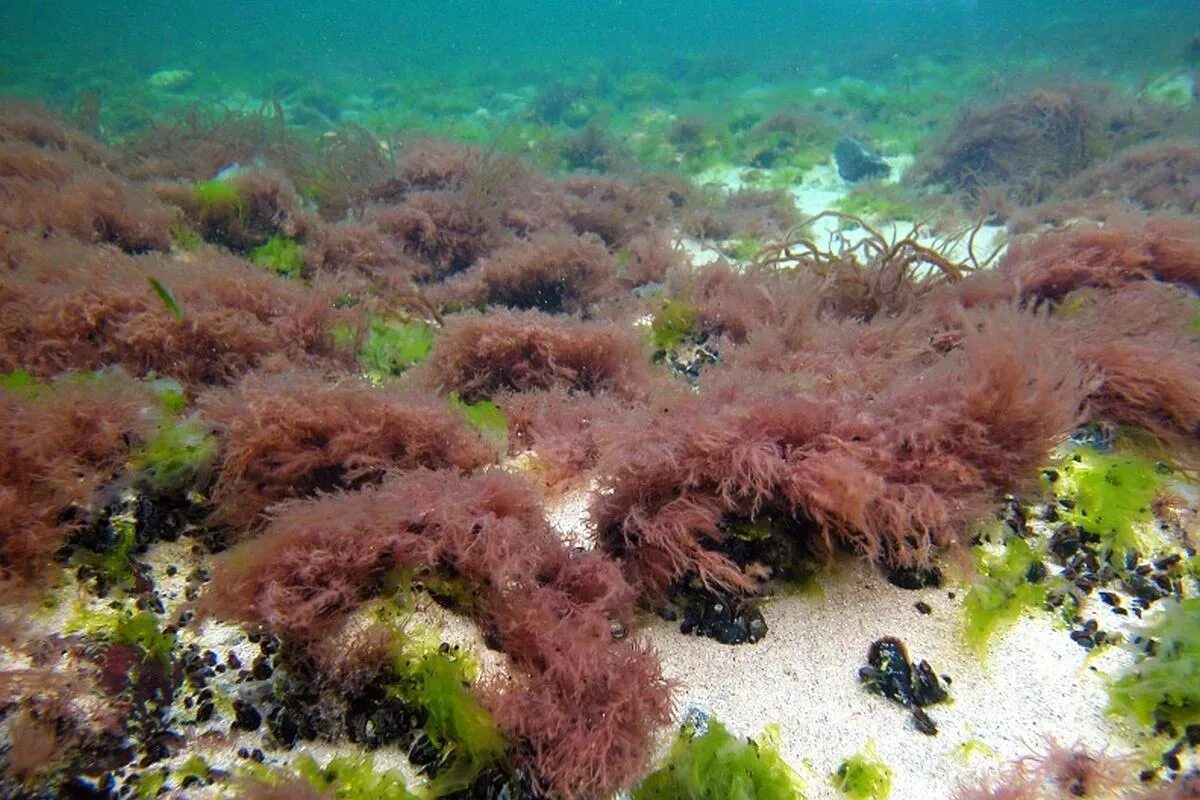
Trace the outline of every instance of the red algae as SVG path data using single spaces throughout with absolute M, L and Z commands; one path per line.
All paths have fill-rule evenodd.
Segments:
M 0 104 L 0 559 L 0 583 L 14 608 L 68 584 L 163 646 L 163 652 L 88 631 L 46 635 L 33 618 L 0 619 L 0 643 L 25 665 L 0 670 L 6 780 L 58 792 L 64 775 L 164 761 L 201 740 L 261 731 L 273 759 L 304 738 L 425 749 L 431 775 L 450 751 L 396 732 L 422 715 L 376 685 L 396 656 L 397 627 L 355 613 L 419 584 L 473 625 L 504 666 L 464 689 L 506 737 L 506 758 L 474 786 L 569 800 L 595 800 L 632 787 L 648 768 L 655 735 L 672 720 L 671 689 L 655 653 L 636 636 L 637 611 L 701 590 L 747 608 L 802 556 L 820 564 L 845 551 L 889 569 L 931 570 L 971 546 L 976 524 L 1013 494 L 1034 498 L 1050 454 L 1080 428 L 1135 430 L 1168 447 L 1163 459 L 1189 468 L 1200 455 L 1200 344 L 1195 325 L 1200 262 L 1189 142 L 1153 142 L 1102 161 L 1091 135 L 1115 148 L 1143 134 L 1104 127 L 1120 110 L 1088 91 L 1038 90 L 968 114 L 920 164 L 922 179 L 1009 204 L 1070 202 L 1106 222 L 1036 232 L 1015 242 L 995 269 L 956 260 L 914 235 L 894 242 L 850 216 L 838 223 L 866 234 L 859 244 L 825 248 L 796 223 L 785 194 L 751 189 L 720 197 L 667 175 L 540 175 L 519 157 L 426 137 L 397 146 L 364 129 L 338 128 L 315 146 L 288 130 L 278 100 L 261 112 L 164 123 L 110 150 L 36 106 Z M 1056 743 L 958 797 L 1107 796 L 1125 787 L 1124 760 Z M 220 444 L 214 464 L 162 497 L 129 479 L 136 448 L 155 435 L 163 405 Z M 357 331 L 388 315 L 418 322 L 433 343 L 427 361 L 368 382 L 350 350 Z M 76 534 L 120 516 L 132 538 L 96 554 L 130 562 L 127 583 L 96 589 L 72 560 Z M 185 535 L 194 560 L 182 601 L 164 612 L 141 550 Z M 540 487 L 569 484 L 588 495 L 596 541 L 569 548 L 550 524 Z M 613 172 L 632 153 L 593 121 L 553 155 L 577 166 Z M 254 664 L 181 646 L 212 620 L 244 624 L 261 651 Z M 713 239 L 763 238 L 753 264 L 690 265 L 680 233 Z M 460 408 L 488 399 L 512 433 L 506 454 L 472 427 Z M 284 241 L 298 260 L 288 279 L 252 263 L 255 248 Z M 222 719 L 202 687 L 241 674 L 233 721 Z M 687 149 L 708 135 L 707 124 L 680 119 L 670 141 Z M 800 135 L 805 117 L 763 121 L 755 136 Z M 320 793 L 286 783 L 253 785 L 242 796 Z M 1191 778 L 1143 796 L 1194 797 Z M 338 695 L 325 718 L 295 699 Z M 1182 215 L 1099 212 L 1115 204 Z

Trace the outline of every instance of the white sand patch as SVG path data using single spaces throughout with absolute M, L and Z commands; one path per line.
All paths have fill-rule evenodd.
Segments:
M 778 724 L 783 756 L 808 779 L 808 800 L 839 797 L 827 779 L 842 760 L 862 750 L 869 741 L 895 774 L 892 798 L 945 798 L 960 779 L 993 764 L 1043 750 L 1046 735 L 1102 749 L 1114 739 L 1113 723 L 1104 714 L 1107 699 L 1102 674 L 1130 661 L 1128 652 L 1113 647 L 1092 658 L 1044 613 L 1034 613 L 992 640 L 986 666 L 963 644 L 962 587 L 909 591 L 892 586 L 868 564 L 846 558 L 821 579 L 821 596 L 785 596 L 762 606 L 771 631 L 762 643 L 732 647 L 678 633 L 678 624 L 655 620 L 644 632 L 659 653 L 667 675 L 678 682 L 677 713 L 693 704 L 708 710 L 738 735 L 757 737 L 768 724 Z M 933 738 L 915 731 L 905 709 L 862 688 L 857 677 L 872 641 L 888 635 L 903 639 L 913 660 L 927 659 L 938 674 L 951 676 L 950 701 L 926 709 L 940 729 Z M 982 744 L 994 750 L 997 758 L 968 761 L 963 747 Z M 933 613 L 923 616 L 913 606 L 920 599 L 931 605 Z
M 811 220 L 809 231 L 813 243 L 831 251 L 855 246 L 871 234 L 864 228 L 833 215 L 814 218 L 837 207 L 838 202 L 852 190 L 853 185 L 840 177 L 835 162 L 831 159 L 806 172 L 800 182 L 788 189 L 803 221 Z M 980 263 L 995 263 L 1006 245 L 1006 235 L 1004 226 L 983 225 L 969 238 L 969 223 L 964 222 L 958 235 L 935 230 L 930 219 L 922 221 L 867 221 L 887 242 L 896 242 L 911 237 L 921 245 L 935 249 L 954 262 L 967 263 L 974 257 Z M 745 170 L 734 167 L 711 168 L 697 176 L 697 182 L 731 193 L 753 186 L 744 179 Z M 702 267 L 714 262 L 722 255 L 714 244 L 683 236 L 681 244 L 693 266 Z M 892 171 L 882 183 L 898 183 L 914 161 L 910 154 L 884 157 Z
M 593 487 L 580 487 L 568 491 L 551 504 L 547 504 L 547 519 L 551 526 L 569 548 L 592 549 L 596 546 L 596 529 L 589 512 Z

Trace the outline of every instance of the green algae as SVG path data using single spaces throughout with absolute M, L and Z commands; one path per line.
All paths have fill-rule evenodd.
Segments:
M 152 392 L 160 414 L 155 432 L 132 451 L 129 466 L 137 483 L 143 488 L 162 494 L 180 491 L 192 486 L 208 471 L 215 461 L 219 450 L 218 440 L 197 413 L 183 419 L 188 403 L 187 395 L 179 382 L 169 378 L 151 378 L 144 383 Z
M 159 794 L 166 784 L 169 771 L 165 770 L 147 771 L 141 772 L 134 781 L 134 797 L 138 800 L 151 800 Z
M 508 420 L 502 409 L 490 400 L 481 400 L 471 403 L 462 400 L 457 392 L 451 392 L 448 397 L 450 407 L 457 412 L 488 441 L 494 445 L 501 454 L 507 452 L 509 432 Z
M 144 383 L 154 394 L 156 400 L 165 413 L 173 415 L 179 415 L 186 409 L 188 402 L 186 393 L 179 382 L 170 378 L 147 378 Z
M 137 546 L 137 517 L 132 511 L 111 516 L 107 523 L 112 532 L 113 547 L 104 551 L 80 550 L 75 553 L 71 560 L 73 564 L 81 564 L 90 567 L 100 578 L 104 586 L 126 586 L 132 583 L 137 569 L 133 556 Z
M 214 463 L 219 449 L 218 441 L 198 417 L 183 420 L 168 418 L 161 421 L 154 435 L 135 452 L 130 464 L 142 483 L 155 492 L 167 493 L 187 488 Z
M 833 208 L 839 212 L 866 220 L 894 221 L 898 220 L 913 221 L 920 219 L 922 215 L 921 209 L 914 203 L 904 198 L 900 190 L 894 186 L 885 184 L 858 185 L 834 202 Z
M 841 763 L 832 777 L 833 784 L 838 791 L 852 800 L 886 800 L 890 795 L 893 777 L 893 772 L 877 755 L 872 744 L 868 743 L 864 750 L 845 760 Z
M 156 295 L 167 308 L 177 321 L 182 321 L 185 315 L 182 307 L 168 288 L 163 285 L 160 281 L 152 276 L 147 276 L 147 281 Z
M 1155 541 L 1149 536 L 1149 529 L 1154 520 L 1153 504 L 1162 491 L 1164 477 L 1159 464 L 1148 457 L 1132 452 L 1101 453 L 1092 448 L 1082 447 L 1070 454 L 1063 462 L 1054 485 L 1056 494 L 1069 502 L 1060 512 L 1061 518 L 1100 538 L 1103 547 L 1110 557 L 1122 557 L 1129 550 L 1143 552 L 1152 547 Z
M 682 301 L 674 299 L 665 299 L 655 312 L 651 324 L 650 344 L 657 351 L 670 350 L 677 347 L 685 340 L 694 334 L 696 326 L 696 312 L 692 306 Z
M 323 768 L 310 756 L 304 754 L 292 763 L 297 774 L 318 792 L 327 792 L 337 800 L 419 800 L 419 796 L 409 790 L 402 774 L 392 771 L 376 771 L 373 758 L 369 755 L 355 757 L 345 756 L 332 758 Z
M 175 774 L 175 776 L 182 787 L 189 778 L 204 782 L 208 782 L 210 775 L 210 769 L 208 764 L 203 757 L 198 754 L 193 754 L 179 767 Z
M 35 389 L 40 383 L 29 372 L 23 369 L 18 369 L 11 372 L 0 374 L 0 390 L 17 391 L 23 391 Z
M 1010 536 L 999 551 L 990 551 L 984 546 L 976 547 L 977 575 L 964 598 L 965 636 L 968 644 L 980 657 L 985 653 L 988 641 L 995 632 L 1015 622 L 1026 609 L 1043 606 L 1049 589 L 1044 581 L 1031 581 L 1030 577 L 1036 577 L 1043 558 L 1026 541 L 1016 536 Z
M 65 631 L 69 633 L 80 633 L 116 644 L 130 645 L 141 650 L 146 660 L 169 661 L 175 645 L 175 635 L 162 631 L 157 617 L 150 612 L 140 611 L 136 612 L 129 608 L 105 608 L 89 609 L 79 605 L 66 623 Z
M 726 249 L 726 254 L 731 258 L 737 261 L 744 262 L 752 261 L 762 248 L 762 241 L 755 237 L 740 237 L 732 242 Z
M 370 321 L 357 353 L 357 357 L 367 376 L 374 381 L 382 381 L 399 375 L 411 367 L 424 361 L 431 351 L 435 340 L 435 329 L 427 323 L 418 321 L 375 318 Z
M 280 234 L 274 234 L 264 243 L 252 249 L 250 253 L 251 262 L 268 268 L 275 273 L 284 277 L 293 278 L 301 277 L 304 265 L 302 248 L 296 241 Z
M 965 763 L 969 763 L 975 759 L 982 758 L 997 760 L 1001 757 L 997 750 L 981 740 L 977 739 L 969 739 L 954 747 L 954 755 Z
M 680 734 L 673 746 L 666 765 L 649 775 L 632 794 L 633 800 L 803 800 L 803 787 L 799 777 L 780 755 L 776 734 L 770 727 L 757 741 L 743 740 L 734 736 L 717 720 L 711 719 L 702 733 L 688 726 Z
M 388 690 L 407 702 L 425 711 L 424 731 L 431 743 L 441 751 L 441 765 L 429 788 L 432 794 L 439 796 L 466 788 L 480 772 L 499 763 L 504 759 L 507 747 L 505 740 L 490 714 L 471 690 L 478 668 L 468 653 L 457 648 L 443 646 L 434 638 L 408 638 L 392 662 L 397 679 Z
M 170 229 L 170 234 L 173 246 L 178 249 L 184 251 L 193 251 L 198 249 L 204 245 L 204 240 L 197 232 L 181 223 L 172 226 Z
M 231 214 L 236 215 L 239 219 L 244 220 L 247 212 L 245 200 L 237 187 L 227 180 L 208 180 L 198 181 L 192 185 L 193 196 L 200 207 L 201 215 L 206 218 L 226 216 Z
M 1200 598 L 1190 598 L 1167 605 L 1157 618 L 1143 630 L 1142 635 L 1156 642 L 1151 651 L 1143 653 L 1132 668 L 1115 679 L 1109 686 L 1110 712 L 1131 719 L 1149 728 L 1154 728 L 1159 721 L 1168 721 L 1180 727 L 1200 723 L 1200 651 Z

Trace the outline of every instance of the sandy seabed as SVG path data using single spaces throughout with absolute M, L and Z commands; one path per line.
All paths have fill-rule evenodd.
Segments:
M 807 800 L 842 797 L 827 779 L 843 760 L 863 750 L 869 742 L 894 773 L 892 798 L 946 798 L 960 779 L 1004 761 L 1044 751 L 1046 736 L 1100 750 L 1114 740 L 1116 722 L 1106 715 L 1105 675 L 1131 662 L 1131 653 L 1114 646 L 1093 654 L 1073 642 L 1050 614 L 1034 612 L 992 638 L 985 663 L 963 642 L 963 585 L 909 591 L 893 586 L 871 565 L 846 557 L 820 578 L 820 591 L 780 597 L 761 606 L 770 630 L 765 640 L 752 645 L 726 646 L 709 639 L 681 635 L 677 624 L 657 619 L 644 632 L 660 655 L 667 676 L 678 683 L 676 698 L 680 716 L 693 706 L 710 713 L 739 735 L 758 737 L 767 725 L 778 725 L 782 756 L 805 778 Z M 925 736 L 914 728 L 906 708 L 866 691 L 856 678 L 872 642 L 887 635 L 903 639 L 913 660 L 927 659 L 938 674 L 951 677 L 950 701 L 926 708 L 940 729 L 936 736 Z M 923 615 L 913 605 L 922 600 L 933 610 Z

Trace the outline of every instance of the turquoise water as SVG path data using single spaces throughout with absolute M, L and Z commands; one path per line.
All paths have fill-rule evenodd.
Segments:
M 768 80 L 850 75 L 884 82 L 897 64 L 927 57 L 978 64 L 1001 72 L 1036 65 L 1113 79 L 1130 79 L 1153 70 L 1185 65 L 1187 46 L 1196 33 L 1196 3 L 1186 0 L 1151 2 L 1009 2 L 1005 0 L 842 0 L 838 2 L 736 2 L 732 0 L 559 2 L 313 2 L 200 2 L 100 4 L 73 2 L 6 4 L 0 36 L 0 89 L 68 103 L 79 90 L 103 91 L 117 97 L 158 69 L 192 70 L 209 92 L 263 91 L 278 83 L 338 84 L 339 91 L 363 91 L 380 82 L 412 77 L 474 83 L 500 91 L 560 78 L 648 69 L 696 87 L 709 80 L 751 75 Z

